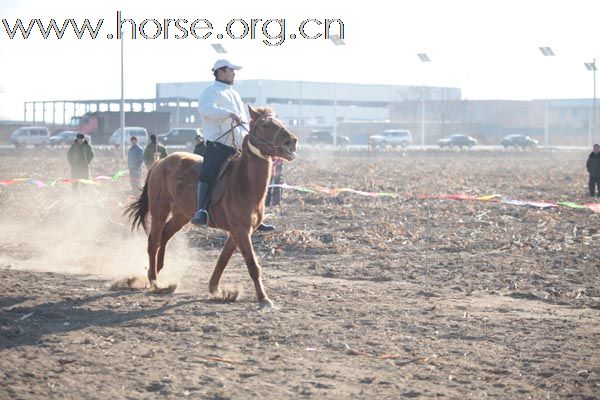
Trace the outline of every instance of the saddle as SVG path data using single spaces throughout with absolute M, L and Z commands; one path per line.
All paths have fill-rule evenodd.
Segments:
M 219 201 L 222 197 L 224 193 L 227 186 L 227 174 L 225 173 L 229 167 L 231 162 L 236 158 L 240 157 L 241 153 L 239 152 L 228 157 L 223 163 L 217 175 L 215 182 L 212 187 L 208 202 L 207 209 L 210 209 L 211 206 Z

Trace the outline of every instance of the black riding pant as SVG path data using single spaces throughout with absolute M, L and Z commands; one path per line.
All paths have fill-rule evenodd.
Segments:
M 596 195 L 600 197 L 600 176 L 594 176 L 590 175 L 589 180 L 589 192 L 590 196 L 592 196 Z
M 236 153 L 236 149 L 232 147 L 216 142 L 207 141 L 207 147 L 199 180 L 210 185 L 214 184 L 218 173 L 224 161 L 230 156 Z

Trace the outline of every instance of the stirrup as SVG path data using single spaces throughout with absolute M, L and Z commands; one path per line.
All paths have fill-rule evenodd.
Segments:
M 191 220 L 192 224 L 199 226 L 206 225 L 208 225 L 209 218 L 208 211 L 203 209 L 199 209 L 196 213 Z

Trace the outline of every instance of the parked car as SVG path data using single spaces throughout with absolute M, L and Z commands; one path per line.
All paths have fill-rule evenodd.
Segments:
M 534 148 L 538 146 L 538 141 L 529 137 L 525 135 L 508 135 L 502 139 L 500 144 L 506 148 L 509 147 L 522 147 L 520 148 L 529 147 Z
M 477 140 L 475 138 L 465 135 L 456 134 L 439 140 L 438 144 L 441 148 L 446 147 L 466 147 L 470 148 L 477 144 Z
M 136 136 L 138 140 L 138 145 L 145 147 L 149 142 L 149 137 L 148 133 L 146 129 L 142 127 L 125 127 L 125 144 L 127 147 L 130 143 L 131 136 Z M 122 141 L 121 131 L 120 128 L 113 132 L 109 140 L 109 145 L 112 145 L 118 147 L 121 145 Z
M 317 144 L 333 144 L 333 133 L 328 131 L 312 131 L 307 140 L 308 144 L 316 145 Z M 337 135 L 336 138 L 336 144 L 339 146 L 345 146 L 349 144 L 349 137 L 345 136 Z
M 50 136 L 49 131 L 47 127 L 37 126 L 33 126 L 31 127 L 23 127 L 16 130 L 11 134 L 10 141 L 16 148 L 25 147 L 28 145 L 32 145 L 36 147 L 41 147 L 46 146 L 49 142 Z
M 68 131 L 63 131 L 57 134 L 50 137 L 48 143 L 50 147 L 65 145 L 70 145 L 74 143 L 78 132 L 74 131 L 66 130 Z M 83 135 L 90 145 L 91 143 L 91 137 L 88 135 Z
M 381 134 L 369 136 L 369 142 L 370 146 L 375 147 L 381 147 L 383 148 L 389 145 L 393 147 L 399 146 L 405 148 L 412 143 L 413 140 L 410 131 L 406 130 L 384 130 Z
M 195 143 L 195 139 L 197 135 L 203 136 L 202 135 L 199 129 L 191 128 L 174 128 L 170 130 L 166 134 L 158 135 L 157 139 L 161 143 L 165 145 L 184 145 L 187 147 L 193 147 Z

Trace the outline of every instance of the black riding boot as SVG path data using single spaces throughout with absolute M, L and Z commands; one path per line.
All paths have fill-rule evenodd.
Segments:
M 275 226 L 266 224 L 265 223 L 261 223 L 257 228 L 258 231 L 264 232 L 268 232 L 273 231 L 276 229 Z
M 206 207 L 209 191 L 209 184 L 205 182 L 199 181 L 197 188 L 197 210 L 194 216 L 191 221 L 195 225 L 207 225 L 209 220 L 208 210 L 205 209 Z

